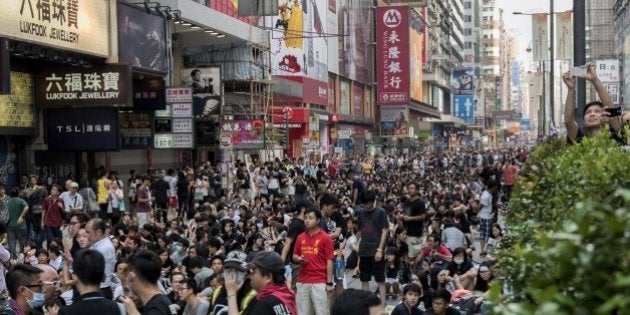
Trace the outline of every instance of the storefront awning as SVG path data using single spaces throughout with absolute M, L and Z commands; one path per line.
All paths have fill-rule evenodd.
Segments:
M 411 100 L 409 104 L 409 109 L 416 112 L 420 113 L 422 116 L 430 118 L 438 118 L 442 117 L 440 112 L 437 108 L 433 106 L 423 102 L 419 102 Z

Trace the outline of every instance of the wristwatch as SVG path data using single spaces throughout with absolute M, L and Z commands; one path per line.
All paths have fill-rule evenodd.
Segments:
M 333 282 L 329 282 L 325 284 L 328 286 L 334 286 L 334 283 Z

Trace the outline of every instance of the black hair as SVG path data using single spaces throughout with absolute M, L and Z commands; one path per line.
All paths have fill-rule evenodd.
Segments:
M 20 194 L 20 189 L 18 187 L 14 187 L 11 191 L 10 193 L 10 197 L 14 198 L 19 196 Z
M 196 281 L 192 278 L 188 278 L 184 280 L 183 279 L 182 285 L 186 285 L 187 288 L 192 290 L 194 295 L 198 294 L 199 292 L 199 288 L 197 285 Z
M 90 249 L 82 249 L 75 254 L 73 266 L 73 273 L 76 274 L 80 282 L 87 285 L 99 285 L 103 280 L 105 273 L 105 265 L 104 256 L 98 251 Z
M 60 256 L 61 254 L 61 248 L 59 246 L 55 245 L 52 245 L 48 247 L 48 251 L 49 253 L 53 253 L 57 256 Z
M 321 211 L 313 207 L 310 207 L 306 209 L 304 213 L 305 217 L 308 214 L 313 213 L 315 215 L 316 219 L 320 220 L 322 217 Z
M 204 267 L 205 266 L 204 259 L 198 256 L 194 256 L 196 257 L 190 257 L 188 264 L 188 269 L 193 270 L 194 268 L 198 268 L 200 269 Z
M 405 295 L 409 292 L 413 292 L 419 295 L 420 297 L 422 294 L 422 287 L 416 283 L 408 283 L 410 284 L 406 284 L 403 289 L 403 295 Z
M 35 278 L 39 279 L 39 274 L 43 272 L 42 270 L 33 266 L 26 264 L 17 264 L 7 273 L 6 278 L 6 283 L 10 298 L 16 299 L 18 293 L 18 289 L 22 286 L 29 286 L 31 281 Z
M 170 280 L 172 281 L 173 277 L 177 275 L 183 276 L 181 277 L 184 279 L 186 279 L 186 275 L 181 272 L 172 272 L 170 276 Z
M 158 255 L 151 251 L 145 250 L 140 250 L 135 253 L 128 259 L 129 269 L 135 273 L 139 278 L 145 282 L 152 284 L 156 284 L 159 279 L 161 275 L 162 264 L 160 259 Z
M 0 235 L 7 233 L 8 229 L 7 231 L 7 224 L 5 223 L 0 223 Z
M 331 315 L 362 315 L 369 314 L 369 308 L 382 304 L 380 298 L 373 292 L 354 289 L 347 289 L 340 295 L 335 300 L 331 308 Z
M 320 199 L 320 208 L 322 208 L 327 205 L 332 205 L 334 206 L 339 204 L 339 200 L 334 196 L 331 194 L 327 192 L 323 194 L 322 195 Z
M 101 230 L 103 234 L 105 234 L 107 228 L 105 220 L 103 220 L 99 218 L 95 218 L 91 220 L 92 222 L 92 227 L 95 233 L 97 230 Z
M 592 106 L 598 106 L 603 107 L 603 103 L 599 101 L 592 101 L 586 104 L 585 105 L 583 110 L 583 114 L 585 114 L 588 108 Z
M 433 300 L 440 299 L 444 300 L 446 304 L 450 303 L 451 297 L 451 293 L 450 293 L 444 288 L 440 288 L 435 291 L 433 296 Z
M 376 195 L 374 192 L 374 191 L 369 190 L 365 192 L 364 191 L 362 198 L 361 197 L 363 204 L 373 203 L 376 199 Z

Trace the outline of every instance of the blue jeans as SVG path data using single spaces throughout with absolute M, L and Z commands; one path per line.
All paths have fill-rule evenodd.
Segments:
M 60 240 L 62 236 L 61 229 L 58 227 L 53 227 L 45 226 L 44 231 L 47 243 L 47 248 L 49 248 L 51 241 L 55 238 Z
M 27 235 L 28 239 L 35 243 L 36 248 L 42 248 L 43 242 L 45 238 L 45 234 L 42 228 L 41 227 L 41 219 L 37 220 L 37 219 L 27 223 Z

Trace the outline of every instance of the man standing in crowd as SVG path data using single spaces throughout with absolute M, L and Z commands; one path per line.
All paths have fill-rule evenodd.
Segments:
M 287 235 L 285 239 L 281 257 L 286 262 L 287 270 L 286 277 L 290 277 L 289 284 L 295 290 L 295 282 L 299 272 L 300 264 L 291 264 L 295 245 L 295 241 L 300 234 L 306 230 L 304 219 L 304 212 L 309 206 L 309 204 L 305 202 L 296 203 L 292 221 L 289 226 Z
M 143 226 L 149 222 L 149 217 L 152 216 L 152 203 L 153 199 L 151 195 L 150 186 L 151 178 L 145 174 L 142 178 L 142 184 L 138 187 L 137 194 L 137 209 L 136 209 L 138 221 L 138 226 Z
M 510 158 L 511 159 L 507 159 L 507 164 L 503 168 L 503 180 L 505 185 L 503 186 L 505 199 L 506 201 L 509 200 L 511 193 L 516 182 L 517 174 L 519 168 L 514 164 L 514 160 Z
M 42 215 L 41 226 L 45 233 L 47 245 L 47 247 L 50 246 L 50 243 L 53 238 L 57 239 L 61 237 L 61 227 L 63 223 L 64 205 L 63 200 L 59 198 L 61 191 L 61 186 L 54 184 L 52 188 L 49 196 L 45 198 L 42 207 Z
M 65 206 L 64 213 L 65 211 L 66 220 L 69 220 L 70 216 L 74 213 L 78 213 L 82 211 L 84 202 L 82 196 L 78 192 L 79 185 L 75 182 L 71 181 L 69 185 L 68 191 L 63 192 L 60 196 Z
M 409 246 L 408 256 L 411 263 L 411 270 L 415 270 L 417 262 L 417 258 L 421 251 L 423 230 L 423 225 L 426 215 L 425 205 L 420 196 L 418 186 L 414 181 L 407 184 L 407 192 L 410 198 L 404 202 L 404 213 L 400 213 L 397 218 L 398 220 L 402 222 L 407 232 L 407 242 Z
M 363 197 L 363 206 L 357 210 L 357 214 L 358 228 L 361 235 L 361 239 L 358 250 L 360 278 L 363 290 L 369 290 L 369 282 L 373 276 L 378 285 L 381 300 L 384 302 L 385 298 L 385 264 L 383 254 L 385 243 L 389 229 L 389 225 L 386 214 L 384 209 L 375 206 L 375 194 L 371 191 L 367 191 Z
M 255 298 L 256 302 L 249 315 L 299 315 L 295 303 L 295 294 L 286 286 L 284 274 L 285 272 L 284 262 L 280 255 L 271 251 L 261 251 L 254 254 L 247 267 L 250 271 L 249 275 L 253 289 L 258 292 Z M 236 296 L 239 286 L 236 277 L 236 273 L 227 273 L 225 276 L 225 285 L 228 295 L 228 303 L 229 311 L 228 315 L 239 315 L 238 301 Z
M 157 178 L 153 184 L 157 213 L 156 218 L 156 222 L 161 222 L 166 223 L 167 221 L 168 208 L 169 196 L 170 184 L 165 179 L 164 174 L 160 172 Z
M 122 305 L 105 298 L 102 294 L 99 287 L 102 280 L 105 275 L 105 261 L 103 255 L 96 250 L 85 249 L 78 252 L 73 261 L 73 274 L 76 280 L 77 278 L 76 287 L 79 294 L 72 305 L 62 308 L 58 314 L 63 315 L 107 314 L 123 314 Z
M 9 315 L 18 314 L 22 315 L 33 314 L 34 309 L 43 305 L 46 297 L 42 291 L 43 287 L 39 276 L 42 271 L 35 267 L 25 264 L 16 264 L 6 276 L 6 282 L 10 298 L 8 302 L 4 307 L 4 313 Z
M 21 253 L 27 241 L 27 225 L 25 221 L 25 218 L 29 210 L 29 206 L 24 200 L 20 198 L 20 191 L 18 187 L 14 187 L 11 192 L 11 198 L 7 203 L 7 208 L 9 213 L 8 228 L 8 240 L 9 252 L 11 253 L 11 257 L 17 257 L 17 253 Z M 19 251 L 16 252 L 16 242 L 19 243 Z
M 103 255 L 105 262 L 105 276 L 100 286 L 101 292 L 105 298 L 112 299 L 113 295 L 111 278 L 113 273 L 116 262 L 116 256 L 114 247 L 106 233 L 106 222 L 102 219 L 96 218 L 89 221 L 86 225 L 85 229 L 88 235 L 88 238 L 91 244 L 91 249 L 95 250 Z
M 477 217 L 479 218 L 480 239 L 480 245 L 482 250 L 485 249 L 486 244 L 491 235 L 493 214 L 493 195 L 497 190 L 498 184 L 496 180 L 490 179 L 486 184 L 486 188 L 481 195 L 479 204 Z M 482 251 L 482 255 L 486 253 Z
M 301 265 L 301 269 L 298 275 L 297 282 L 297 305 L 300 314 L 310 314 L 314 311 L 315 315 L 325 315 L 329 314 L 328 294 L 332 294 L 334 288 L 334 284 L 332 280 L 334 252 L 332 238 L 318 226 L 321 219 L 321 215 L 320 211 L 314 208 L 310 208 L 305 211 L 304 220 L 306 231 L 300 234 L 297 239 L 293 255 L 293 261 Z
M 155 253 L 145 250 L 140 250 L 131 256 L 128 261 L 128 267 L 127 282 L 132 293 L 139 297 L 143 305 L 142 312 L 139 312 L 131 296 L 123 296 L 121 299 L 126 308 L 127 314 L 134 315 L 172 315 L 169 306 L 172 302 L 159 290 L 158 283 L 160 277 L 162 265 L 159 257 Z

